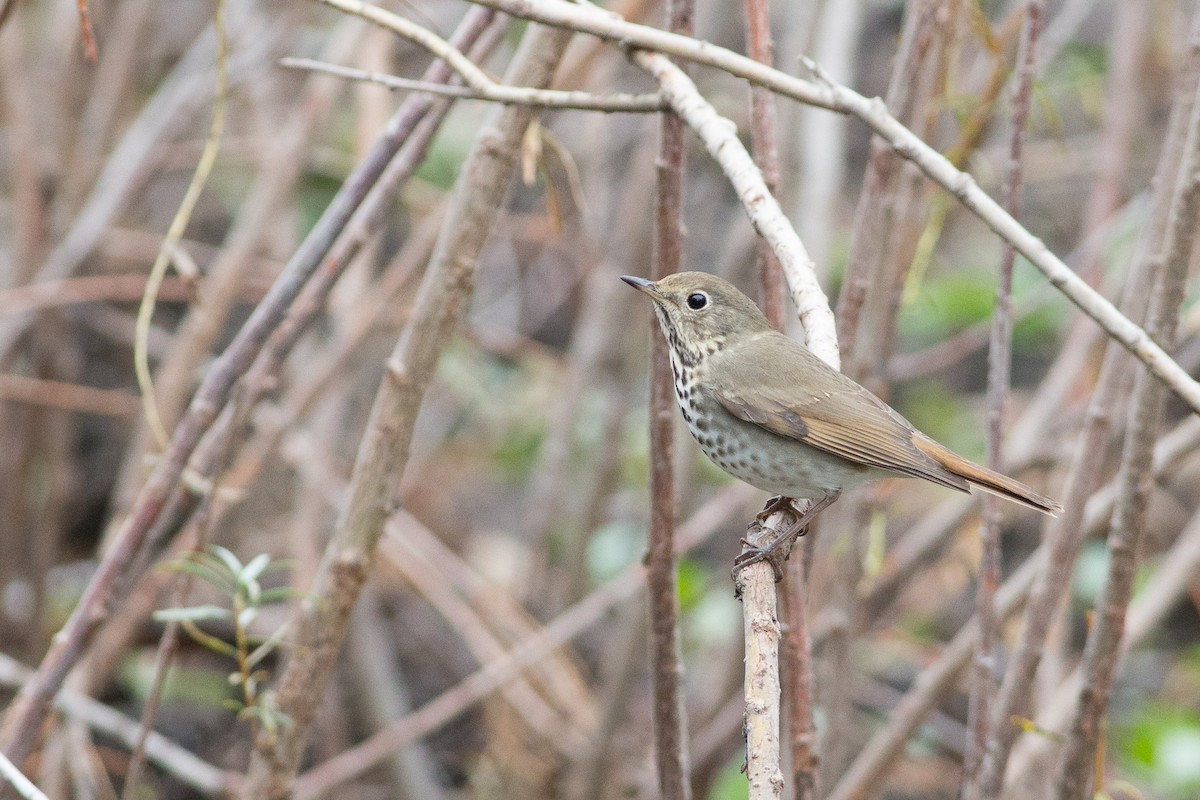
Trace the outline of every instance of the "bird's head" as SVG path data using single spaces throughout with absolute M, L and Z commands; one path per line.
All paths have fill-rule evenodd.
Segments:
M 689 356 L 702 357 L 712 353 L 739 337 L 772 330 L 770 323 L 750 298 L 722 278 L 704 272 L 679 272 L 654 281 L 632 276 L 622 276 L 622 280 L 647 295 L 653 300 L 659 321 L 670 346 L 685 358 Z

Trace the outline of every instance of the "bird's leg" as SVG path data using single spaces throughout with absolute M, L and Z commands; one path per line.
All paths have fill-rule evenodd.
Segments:
M 797 538 L 805 534 L 809 525 L 819 512 L 825 509 L 840 497 L 840 489 L 828 493 L 814 502 L 781 534 L 764 547 L 756 547 L 743 538 L 742 543 L 750 549 L 743 551 L 735 560 L 731 575 L 735 578 L 738 572 L 747 566 L 764 560 L 771 564 L 777 583 L 783 578 L 783 563 L 790 553 L 792 542 Z M 774 498 L 768 503 L 768 507 L 783 499 L 787 509 L 794 509 L 792 499 L 782 498 Z
M 777 495 L 770 498 L 756 517 L 756 521 L 761 525 L 765 525 L 769 517 L 773 514 L 783 511 L 789 511 L 798 514 L 794 499 L 781 495 Z

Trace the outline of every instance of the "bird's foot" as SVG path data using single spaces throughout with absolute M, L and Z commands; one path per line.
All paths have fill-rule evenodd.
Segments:
M 765 525 L 771 515 L 783 511 L 788 511 L 800 517 L 800 515 L 796 507 L 794 499 L 781 495 L 777 495 L 770 498 L 767 502 L 762 511 L 757 514 L 756 521 L 761 525 Z
M 765 546 L 757 546 L 745 539 L 741 540 L 745 548 L 735 560 L 731 573 L 740 597 L 740 586 L 737 581 L 738 573 L 750 565 L 764 561 L 768 562 L 771 566 L 777 583 L 783 579 L 783 563 L 789 557 L 792 546 L 796 539 L 806 534 L 810 524 L 817 515 L 840 497 L 841 491 L 832 491 L 811 504 L 804 512 L 798 514 L 794 522 Z M 784 509 L 797 513 L 792 498 L 775 497 L 770 500 L 762 513 L 769 515 Z M 755 524 L 761 526 L 763 521 L 757 518 Z
M 806 513 L 798 516 L 792 524 L 765 546 L 756 546 L 746 538 L 740 539 L 744 549 L 735 560 L 731 575 L 736 581 L 737 573 L 751 564 L 765 561 L 771 565 L 777 584 L 783 577 L 783 563 L 788 559 L 794 541 L 807 533 L 808 525 L 815 514 Z M 761 526 L 761 522 L 756 520 L 755 525 Z

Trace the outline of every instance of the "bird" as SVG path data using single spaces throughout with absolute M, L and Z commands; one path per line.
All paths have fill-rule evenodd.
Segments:
M 922 432 L 872 392 L 820 359 L 802 344 L 775 329 L 751 299 L 726 280 L 708 273 L 691 271 L 670 274 L 657 281 L 626 275 L 621 280 L 650 297 L 668 347 L 676 397 L 688 430 L 708 458 L 726 473 L 775 496 L 758 520 L 798 499 L 815 501 L 792 528 L 796 532 L 847 489 L 888 477 L 920 478 L 965 493 L 977 488 L 1053 516 L 1061 512 L 1061 505 L 1020 482 L 961 457 Z

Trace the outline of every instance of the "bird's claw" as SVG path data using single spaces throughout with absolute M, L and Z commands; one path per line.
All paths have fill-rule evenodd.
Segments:
M 765 546 L 758 546 L 744 538 L 740 541 L 745 549 L 735 560 L 731 573 L 736 589 L 735 596 L 740 597 L 742 588 L 737 579 L 738 573 L 751 564 L 767 561 L 771 565 L 777 584 L 784 576 L 783 562 L 789 557 L 794 541 L 808 532 L 809 525 L 819 512 L 834 502 L 840 495 L 841 491 L 832 491 L 815 501 L 802 513 L 795 507 L 793 499 L 780 496 L 773 497 L 751 527 L 757 526 L 763 528 L 764 517 L 786 509 L 794 515 L 794 522 Z
M 765 525 L 770 516 L 779 512 L 788 511 L 799 516 L 796 508 L 794 499 L 781 495 L 777 495 L 770 498 L 767 502 L 762 511 L 757 514 L 756 521 L 761 525 Z
M 779 537 L 765 547 L 754 546 L 746 539 L 740 540 L 746 549 L 736 557 L 731 572 L 731 576 L 737 583 L 737 575 L 740 571 L 753 564 L 765 561 L 771 566 L 774 574 L 775 582 L 779 583 L 784 577 L 784 563 L 790 554 L 790 547 L 788 553 L 781 553 L 778 547 L 784 537 Z

